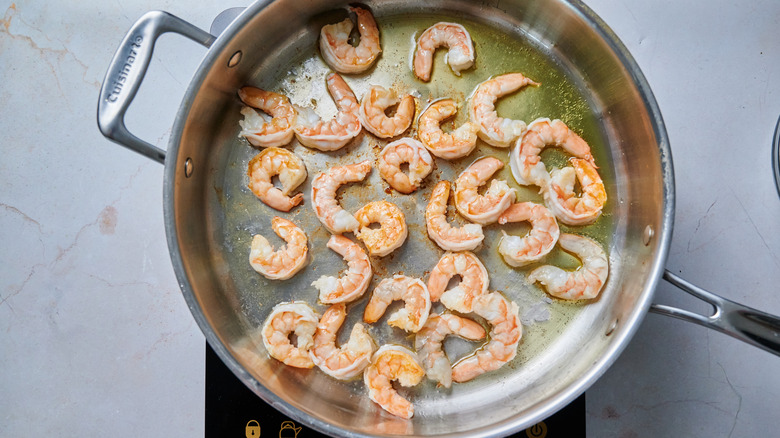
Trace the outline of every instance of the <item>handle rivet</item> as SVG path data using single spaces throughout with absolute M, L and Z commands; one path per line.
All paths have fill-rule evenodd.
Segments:
M 188 157 L 185 161 L 184 166 L 184 174 L 186 178 L 188 178 L 192 175 L 193 171 L 193 164 L 191 158 Z
M 654 231 L 653 226 L 649 225 L 645 227 L 643 234 L 643 242 L 645 246 L 649 245 L 654 235 Z
M 242 51 L 239 50 L 234 53 L 229 59 L 229 60 L 227 64 L 228 68 L 232 68 L 239 64 L 241 60 L 242 56 Z

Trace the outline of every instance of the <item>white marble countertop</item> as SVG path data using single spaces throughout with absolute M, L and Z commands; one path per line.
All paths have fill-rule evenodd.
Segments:
M 217 13 L 230 6 L 218 1 L 186 2 L 139 0 L 62 3 L 31 0 L 3 4 L 0 31 L 0 96 L 4 105 L 0 128 L 5 135 L 0 163 L 0 334 L 0 436 L 99 436 L 109 431 L 120 436 L 203 436 L 204 403 L 204 340 L 179 291 L 165 243 L 161 192 L 163 167 L 102 138 L 95 123 L 97 93 L 113 52 L 131 24 L 147 10 L 164 9 L 206 30 Z M 780 3 L 772 0 L 692 2 L 629 0 L 590 0 L 586 2 L 614 30 L 635 57 L 653 89 L 667 124 L 675 166 L 677 203 L 675 226 L 667 268 L 694 283 L 727 298 L 780 315 L 780 200 L 773 183 L 769 149 L 780 108 Z M 722 334 L 651 313 L 621 357 L 587 393 L 587 435 L 594 437 L 747 437 L 776 435 L 780 422 L 780 359 Z M 140 137 L 164 148 L 181 98 L 205 50 L 181 38 L 164 36 L 158 45 L 153 64 L 127 119 L 129 128 Z M 664 282 L 656 293 L 656 302 L 702 308 Z

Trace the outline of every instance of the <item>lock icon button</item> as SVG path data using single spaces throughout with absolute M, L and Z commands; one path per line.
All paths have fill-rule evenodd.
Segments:
M 261 428 L 259 424 L 256 420 L 250 420 L 247 424 L 245 428 L 245 434 L 246 438 L 256 438 L 260 437 L 261 433 Z

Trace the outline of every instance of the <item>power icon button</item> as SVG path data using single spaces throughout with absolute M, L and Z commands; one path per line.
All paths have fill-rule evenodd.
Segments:
M 255 420 L 250 420 L 247 424 L 245 428 L 245 434 L 246 438 L 256 438 L 260 437 L 261 433 L 261 429 L 259 423 Z

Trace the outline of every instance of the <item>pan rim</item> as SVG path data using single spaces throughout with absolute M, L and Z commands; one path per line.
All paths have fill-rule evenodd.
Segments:
M 616 338 L 587 372 L 580 376 L 566 389 L 552 396 L 538 408 L 533 408 L 523 416 L 515 416 L 498 423 L 472 430 L 449 433 L 448 436 L 461 437 L 503 436 L 519 431 L 553 414 L 583 393 L 610 368 L 632 339 L 648 310 L 665 266 L 671 241 L 675 207 L 674 177 L 672 159 L 668 137 L 658 104 L 647 80 L 629 51 L 605 22 L 580 0 L 560 0 L 591 28 L 607 45 L 630 74 L 632 83 L 638 90 L 652 124 L 661 161 L 663 203 L 660 229 L 654 230 L 652 265 L 645 283 L 628 320 L 620 323 L 627 328 L 615 334 Z M 291 405 L 257 381 L 233 356 L 210 324 L 194 292 L 193 285 L 188 277 L 175 220 L 175 193 L 176 178 L 183 170 L 183 160 L 179 155 L 179 148 L 192 103 L 210 71 L 236 32 L 244 27 L 260 11 L 271 4 L 274 0 L 258 0 L 246 8 L 222 33 L 206 53 L 188 87 L 177 113 L 170 137 L 165 163 L 163 187 L 163 201 L 166 236 L 172 263 L 182 293 L 193 316 L 210 346 L 231 371 L 260 398 L 289 417 L 325 434 L 352 437 L 365 437 L 374 436 L 334 426 Z

